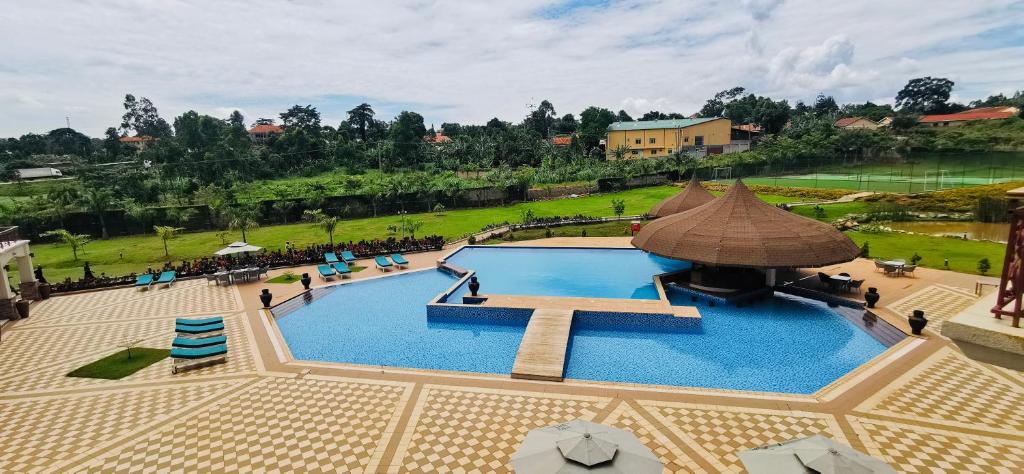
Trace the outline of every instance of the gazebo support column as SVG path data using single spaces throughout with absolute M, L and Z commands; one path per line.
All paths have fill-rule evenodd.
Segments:
M 774 287 L 776 283 L 776 269 L 767 269 L 765 273 L 765 284 L 770 287 Z
M 39 284 L 35 277 L 33 270 L 33 264 L 31 255 L 26 254 L 16 257 L 20 280 L 19 290 L 22 298 L 28 300 L 39 300 Z
M 0 319 L 16 320 L 20 317 L 15 307 L 16 298 L 11 289 L 7 271 L 4 264 L 0 268 L 0 293 Z

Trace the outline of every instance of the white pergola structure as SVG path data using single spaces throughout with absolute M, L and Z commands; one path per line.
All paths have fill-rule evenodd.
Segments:
M 11 289 L 8 277 L 7 266 L 14 259 L 17 265 L 20 278 L 19 290 L 21 299 L 34 300 L 39 298 L 38 283 L 35 278 L 30 248 L 28 240 L 19 239 L 17 227 L 0 228 L 0 279 L 0 319 L 18 319 L 18 315 L 15 304 L 19 298 Z

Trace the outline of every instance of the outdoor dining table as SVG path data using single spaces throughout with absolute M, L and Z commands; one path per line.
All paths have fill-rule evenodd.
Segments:
M 883 261 L 882 264 L 887 265 L 889 265 L 897 267 L 897 268 L 905 266 L 906 263 L 903 261 Z

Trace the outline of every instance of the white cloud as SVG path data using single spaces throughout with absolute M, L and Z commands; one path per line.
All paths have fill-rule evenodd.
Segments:
M 714 92 L 738 85 L 779 98 L 810 100 L 819 90 L 849 101 L 892 96 L 911 76 L 928 75 L 954 78 L 959 96 L 970 98 L 1024 83 L 1024 44 L 957 49 L 963 39 L 1024 23 L 1024 8 L 1019 0 L 945 1 L 939 9 L 932 0 L 885 1 L 751 0 L 736 9 L 733 3 L 690 0 L 617 0 L 550 18 L 543 14 L 560 1 L 470 2 L 447 0 L 404 2 L 225 0 L 166 0 L 158 2 L 123 0 L 9 2 L 0 12 L 0 136 L 46 131 L 61 125 L 68 114 L 76 127 L 94 136 L 120 121 L 122 96 L 128 92 L 151 98 L 168 120 L 189 109 L 220 116 L 242 107 L 248 120 L 275 115 L 294 103 L 318 105 L 327 124 L 335 124 L 353 104 L 365 98 L 387 115 L 407 106 L 423 113 L 428 122 L 480 123 L 494 116 L 518 122 L 527 112 L 527 102 L 551 99 L 559 113 L 577 113 L 590 104 L 643 113 L 652 108 L 691 114 Z

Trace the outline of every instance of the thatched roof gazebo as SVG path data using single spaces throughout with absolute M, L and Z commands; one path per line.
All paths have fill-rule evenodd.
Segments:
M 658 219 L 644 226 L 632 241 L 633 246 L 660 256 L 715 267 L 737 267 L 765 269 L 815 267 L 850 261 L 859 255 L 860 249 L 845 235 L 830 225 L 794 214 L 761 201 L 738 179 L 735 184 L 721 197 L 694 209 Z
M 658 218 L 686 211 L 698 207 L 715 199 L 715 196 L 702 187 L 695 172 L 691 179 L 682 191 L 656 204 L 647 214 L 653 217 Z

